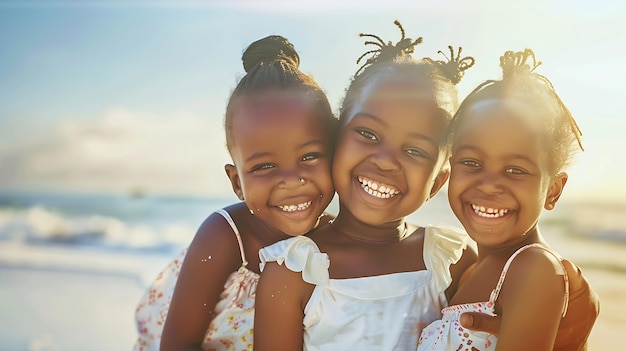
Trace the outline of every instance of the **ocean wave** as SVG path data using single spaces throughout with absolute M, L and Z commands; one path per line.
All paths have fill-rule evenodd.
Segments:
M 5 208 L 0 210 L 0 241 L 16 241 L 32 245 L 44 245 L 49 244 L 95 246 L 112 249 L 143 250 L 162 250 L 170 251 L 188 245 L 195 231 L 195 227 L 184 223 L 161 223 L 154 225 L 143 223 L 128 223 L 116 217 L 100 215 L 91 215 L 71 216 L 54 211 L 42 206 L 34 206 L 25 209 Z

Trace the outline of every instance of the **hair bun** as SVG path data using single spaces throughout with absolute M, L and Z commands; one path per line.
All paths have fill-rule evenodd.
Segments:
M 277 35 L 272 35 L 258 40 L 250 44 L 244 52 L 242 58 L 244 69 L 247 73 L 255 66 L 262 63 L 278 60 L 282 60 L 288 62 L 298 68 L 300 62 L 299 57 L 293 45 L 284 37 Z

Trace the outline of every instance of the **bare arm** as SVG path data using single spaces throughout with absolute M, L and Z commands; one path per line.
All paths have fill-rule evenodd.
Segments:
M 520 350 L 552 350 L 560 321 L 565 297 L 565 291 L 563 271 L 556 258 L 550 254 L 538 249 L 530 249 L 518 256 L 511 265 L 498 300 L 502 309 L 502 322 L 496 349 L 509 351 Z
M 165 323 L 161 341 L 161 350 L 201 350 L 201 345 L 209 325 L 214 316 L 214 309 L 229 275 L 242 265 L 236 238 L 231 228 L 222 216 L 218 214 L 212 214 L 204 222 L 199 229 L 189 248 L 181 268 Z
M 304 307 L 312 292 L 313 286 L 303 281 L 300 273 L 291 271 L 284 266 L 270 261 L 263 271 L 256 292 L 254 331 L 254 350 L 259 351 L 269 350 L 274 351 L 286 351 L 303 350 L 303 329 Z

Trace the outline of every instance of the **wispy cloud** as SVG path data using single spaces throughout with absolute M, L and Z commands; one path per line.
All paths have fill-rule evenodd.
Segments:
M 136 187 L 149 191 L 171 193 L 226 195 L 230 194 L 228 183 L 222 166 L 230 160 L 225 148 L 223 127 L 221 119 L 189 115 L 155 116 L 124 110 L 114 110 L 92 119 L 63 121 L 46 137 L 12 150 L 0 150 L 0 188 L 51 188 L 56 189 L 124 192 Z

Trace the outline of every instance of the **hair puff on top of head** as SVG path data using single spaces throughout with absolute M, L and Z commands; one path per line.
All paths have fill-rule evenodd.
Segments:
M 394 24 L 400 29 L 401 34 L 401 38 L 395 45 L 391 40 L 386 43 L 378 36 L 373 34 L 360 33 L 359 37 L 367 37 L 375 39 L 377 41 L 366 40 L 363 45 L 374 45 L 378 47 L 378 49 L 370 50 L 361 55 L 356 62 L 358 65 L 364 57 L 371 55 L 356 72 L 354 76 L 358 76 L 360 72 L 370 65 L 381 62 L 390 61 L 396 58 L 413 53 L 415 46 L 423 42 L 422 36 L 414 40 L 410 38 L 406 37 L 404 29 L 398 20 L 394 20 Z
M 533 50 L 527 48 L 523 51 L 506 51 L 500 58 L 500 67 L 502 67 L 503 81 L 511 81 L 519 78 L 534 77 L 545 84 L 553 97 L 561 108 L 569 124 L 571 132 L 575 137 L 580 149 L 584 151 L 581 140 L 582 132 L 573 117 L 556 92 L 552 83 L 548 78 L 533 71 L 543 63 L 536 60 L 535 54 Z
M 442 73 L 455 85 L 460 82 L 464 75 L 464 71 L 472 67 L 475 63 L 475 58 L 468 56 L 461 58 L 462 48 L 459 47 L 455 58 L 454 47 L 450 45 L 448 47 L 450 54 L 449 59 L 442 51 L 438 51 L 438 53 L 444 56 L 447 61 L 439 60 L 435 60 L 426 57 L 424 60 L 428 61 L 438 66 Z
M 297 68 L 299 66 L 300 60 L 299 56 L 294 47 L 286 38 L 278 35 L 271 35 L 258 40 L 250 44 L 244 52 L 242 56 L 243 66 L 246 73 L 250 72 L 256 65 L 277 60 L 287 61 Z
M 541 61 L 536 60 L 534 52 L 528 48 L 523 51 L 506 51 L 500 58 L 500 67 L 502 68 L 503 78 L 505 80 L 511 79 L 517 77 L 527 76 L 532 73 L 538 66 L 542 64 Z M 532 63 L 529 61 L 532 60 Z

